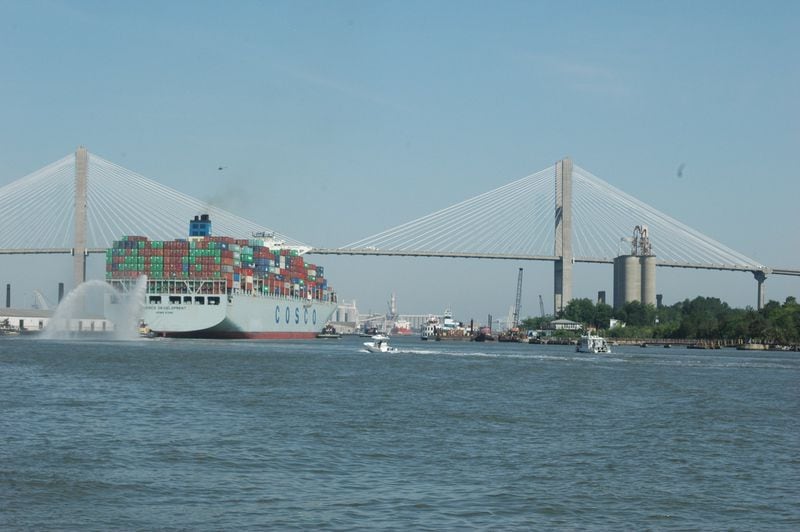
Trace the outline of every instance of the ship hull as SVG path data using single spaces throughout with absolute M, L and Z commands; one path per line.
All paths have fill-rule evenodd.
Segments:
M 336 309 L 336 303 L 316 300 L 242 294 L 205 298 L 198 301 L 196 296 L 189 303 L 169 303 L 171 294 L 154 295 L 149 293 L 142 311 L 142 318 L 155 335 L 163 337 L 220 339 L 267 339 L 282 340 L 315 338 L 317 333 L 323 328 Z
M 205 330 L 201 331 L 182 332 L 166 331 L 155 333 L 157 336 L 173 338 L 223 339 L 281 340 L 313 339 L 317 337 L 315 332 L 294 332 L 262 331 L 258 332 L 254 331 L 220 330 Z

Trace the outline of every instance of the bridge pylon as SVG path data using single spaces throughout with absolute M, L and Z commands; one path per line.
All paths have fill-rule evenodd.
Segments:
M 87 236 L 87 191 L 88 169 L 88 152 L 85 147 L 81 146 L 76 150 L 75 160 L 74 231 L 73 260 L 74 288 L 86 281 Z
M 556 163 L 555 168 L 555 237 L 554 254 L 556 258 L 554 265 L 554 312 L 556 316 L 561 313 L 572 298 L 572 266 L 574 262 L 572 247 L 572 177 L 573 165 L 570 158 L 564 158 Z

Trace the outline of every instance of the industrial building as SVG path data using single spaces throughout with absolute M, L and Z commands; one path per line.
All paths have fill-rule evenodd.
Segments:
M 618 256 L 614 260 L 614 308 L 618 309 L 630 302 L 639 301 L 646 305 L 656 305 L 656 257 L 653 252 L 646 226 L 635 226 L 633 236 L 631 254 Z

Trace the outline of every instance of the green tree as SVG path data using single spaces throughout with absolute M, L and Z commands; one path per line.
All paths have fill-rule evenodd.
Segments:
M 563 314 L 565 319 L 567 319 L 581 323 L 594 325 L 596 320 L 596 309 L 594 304 L 589 298 L 585 298 L 581 299 L 573 299 L 566 306 Z
M 784 306 L 785 310 L 791 318 L 793 326 L 793 333 L 790 337 L 790 342 L 796 345 L 800 343 L 800 304 L 798 304 L 795 297 L 789 296 L 785 301 Z
M 522 320 L 520 326 L 522 330 L 539 330 L 547 328 L 549 323 L 555 319 L 551 314 L 550 316 L 538 317 L 528 317 Z
M 720 321 L 730 310 L 727 304 L 716 298 L 697 297 L 693 301 L 685 300 L 682 304 L 682 309 L 683 313 L 677 334 L 684 338 L 720 338 Z
M 738 309 L 731 309 L 728 313 L 724 314 L 720 317 L 719 328 L 719 333 L 721 339 L 734 340 L 738 339 L 743 340 L 748 337 L 748 315 L 746 310 Z
M 765 316 L 760 311 L 756 311 L 750 308 L 747 313 L 747 340 L 762 341 L 766 338 L 768 322 Z
M 613 309 L 610 305 L 602 303 L 598 303 L 596 306 L 595 319 L 595 326 L 600 329 L 608 329 L 610 320 L 613 316 Z
M 718 298 L 697 297 L 656 309 L 638 302 L 631 302 L 616 310 L 605 304 L 594 304 L 587 298 L 572 300 L 565 309 L 563 316 L 574 321 L 604 329 L 608 327 L 608 320 L 613 316 L 627 323 L 627 327 L 609 330 L 605 333 L 610 337 L 673 338 L 699 338 L 733 340 L 749 340 L 790 345 L 800 344 L 800 305 L 795 297 L 787 297 L 784 304 L 771 300 L 759 311 L 749 307 L 745 309 L 733 309 Z M 523 319 L 522 327 L 529 329 L 545 328 L 554 316 Z
M 798 330 L 796 317 L 797 309 L 796 300 L 787 298 L 786 302 L 782 306 L 776 302 L 771 301 L 762 309 L 762 313 L 766 318 L 766 323 L 765 334 L 767 342 L 787 345 L 796 341 L 798 336 Z
M 656 309 L 651 305 L 645 305 L 638 301 L 632 301 L 625 304 L 620 310 L 615 313 L 618 318 L 623 320 L 629 326 L 653 326 L 655 323 Z

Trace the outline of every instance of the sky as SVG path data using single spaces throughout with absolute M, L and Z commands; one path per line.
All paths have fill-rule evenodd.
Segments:
M 73 152 L 77 146 L 180 191 L 198 197 L 313 246 L 338 247 L 427 214 L 544 169 L 565 156 L 603 180 L 714 239 L 769 266 L 800 269 L 798 214 L 800 151 L 800 3 L 792 1 L 583 1 L 385 1 L 143 2 L 0 0 L 0 187 Z M 545 262 L 314 256 L 343 300 L 355 300 L 361 312 L 383 312 L 393 292 L 403 314 L 441 313 L 448 306 L 458 319 L 484 321 L 487 314 L 505 317 L 515 299 L 518 267 L 525 268 L 521 315 L 539 315 L 538 295 L 552 313 L 553 264 Z M 756 283 L 748 273 L 658 269 L 658 289 L 667 304 L 698 296 L 717 297 L 736 307 L 756 306 Z M 13 306 L 29 306 L 35 288 L 54 301 L 57 281 L 71 282 L 71 262 L 65 258 L 0 257 L 0 282 L 13 284 Z M 600 289 L 611 295 L 612 267 L 577 264 L 572 295 L 594 299 Z M 771 277 L 765 282 L 768 300 L 800 296 L 800 277 Z M 96 263 L 89 274 L 103 274 Z

